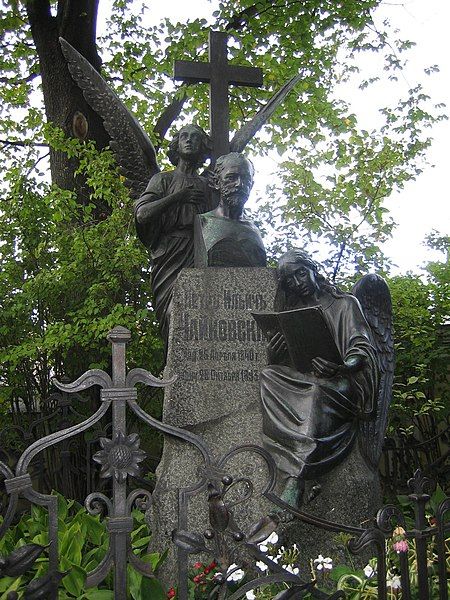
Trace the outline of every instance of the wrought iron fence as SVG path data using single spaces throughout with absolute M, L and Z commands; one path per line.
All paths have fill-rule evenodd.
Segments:
M 450 415 L 444 420 L 439 421 L 432 415 L 425 414 L 417 416 L 414 420 L 414 432 L 408 435 L 398 432 L 395 437 L 386 437 L 384 445 L 380 469 L 385 496 L 391 497 L 397 494 L 406 492 L 408 488 L 408 479 L 413 469 L 419 468 L 423 474 L 438 482 L 444 487 L 450 480 L 449 448 L 450 436 Z
M 404 515 L 396 506 L 386 506 L 380 510 L 374 523 L 368 528 L 343 525 L 296 510 L 274 494 L 275 468 L 272 458 L 262 447 L 247 445 L 232 449 L 225 456 L 215 459 L 212 451 L 198 435 L 157 421 L 138 404 L 136 384 L 140 383 L 157 388 L 165 387 L 173 381 L 161 381 L 142 368 L 126 372 L 125 349 L 130 337 L 129 330 L 117 326 L 107 335 L 112 347 L 112 377 L 102 370 L 95 369 L 88 371 L 72 384 L 55 382 L 63 395 L 81 392 L 93 386 L 100 386 L 100 405 L 94 413 L 75 425 L 71 425 L 36 440 L 22 452 L 15 467 L 0 460 L 0 474 L 8 498 L 0 527 L 0 540 L 12 525 L 21 499 L 44 508 L 48 516 L 48 547 L 35 543 L 19 547 L 0 559 L 0 577 L 21 577 L 46 552 L 48 556 L 48 572 L 30 581 L 21 596 L 12 589 L 6 600 L 47 598 L 57 600 L 59 583 L 68 574 L 60 571 L 60 550 L 58 544 L 58 500 L 56 495 L 38 491 L 33 484 L 31 466 L 36 458 L 59 443 L 68 448 L 71 440 L 80 433 L 95 429 L 111 408 L 112 418 L 111 431 L 99 440 L 101 449 L 91 456 L 100 467 L 100 476 L 112 483 L 108 491 L 92 491 L 85 499 L 86 510 L 92 515 L 98 515 L 103 507 L 106 513 L 109 544 L 101 561 L 86 577 L 86 588 L 100 585 L 112 570 L 115 600 L 127 600 L 127 570 L 129 565 L 146 578 L 155 578 L 156 574 L 150 565 L 132 552 L 131 541 L 133 526 L 132 511 L 134 507 L 148 512 L 152 498 L 148 489 L 139 488 L 130 491 L 129 480 L 139 475 L 139 468 L 145 458 L 138 434 L 128 432 L 129 415 L 135 415 L 142 422 L 167 435 L 173 436 L 195 446 L 201 455 L 204 465 L 198 480 L 193 486 L 180 490 L 178 524 L 173 536 L 178 558 L 178 599 L 188 599 L 188 575 L 190 555 L 200 553 L 214 556 L 219 564 L 210 598 L 238 600 L 254 589 L 279 583 L 285 584 L 286 589 L 277 596 L 278 600 L 290 598 L 346 598 L 345 591 L 326 592 L 318 588 L 314 580 L 305 581 L 295 571 L 289 572 L 260 548 L 261 542 L 277 529 L 280 522 L 288 516 L 332 532 L 344 532 L 352 536 L 347 546 L 355 555 L 370 547 L 377 558 L 377 598 L 387 600 L 387 556 L 386 543 L 399 526 L 403 542 L 415 546 L 418 596 L 422 600 L 430 599 L 430 557 L 436 568 L 435 580 L 440 600 L 448 600 L 447 577 L 446 536 L 450 530 L 449 516 L 450 498 L 440 501 L 432 523 L 427 521 L 425 508 L 430 496 L 430 481 L 417 472 L 410 482 L 410 499 L 414 508 L 414 522 L 410 527 Z M 267 464 L 268 478 L 263 495 L 276 506 L 273 514 L 265 515 L 247 531 L 242 530 L 233 519 L 233 503 L 230 492 L 237 484 L 226 471 L 227 460 L 244 452 L 257 453 Z M 190 499 L 208 490 L 209 527 L 204 531 L 188 531 L 187 510 Z M 236 590 L 229 589 L 230 565 L 240 556 L 247 556 L 244 563 L 252 578 Z M 400 552 L 400 577 L 404 600 L 412 599 L 410 566 L 405 552 Z M 244 491 L 240 502 L 252 502 L 253 488 L 251 480 L 245 478 L 238 481 Z

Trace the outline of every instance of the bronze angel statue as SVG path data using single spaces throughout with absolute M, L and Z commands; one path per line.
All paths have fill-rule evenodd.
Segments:
M 201 176 L 198 172 L 210 156 L 211 144 L 209 136 L 198 126 L 193 124 L 184 126 L 179 130 L 170 144 L 168 156 L 175 169 L 168 172 L 160 172 L 155 149 L 148 136 L 134 117 L 91 64 L 67 42 L 61 38 L 61 45 L 71 75 L 82 91 L 87 102 L 103 120 L 104 126 L 111 139 L 110 144 L 130 192 L 135 201 L 136 233 L 149 251 L 151 259 L 151 278 L 155 310 L 160 326 L 161 334 L 167 345 L 173 289 L 178 274 L 182 268 L 194 266 L 193 226 L 196 215 L 208 212 L 217 207 L 207 181 L 207 170 Z M 285 84 L 257 114 L 236 133 L 230 143 L 230 152 L 241 152 L 248 142 L 267 120 L 299 80 L 298 74 Z M 176 110 L 173 103 L 159 120 L 165 124 L 158 131 L 163 137 L 183 106 L 179 101 Z
M 303 250 L 291 249 L 280 258 L 277 270 L 279 282 L 274 307 L 278 327 L 269 326 L 268 365 L 261 373 L 261 396 L 263 416 L 263 443 L 276 462 L 282 500 L 297 508 L 307 501 L 305 489 L 311 491 L 314 483 L 344 461 L 358 443 L 368 469 L 377 470 L 387 423 L 387 413 L 390 402 L 394 367 L 391 299 L 386 283 L 377 275 L 365 275 L 355 287 L 352 294 L 344 293 L 320 274 L 318 264 Z

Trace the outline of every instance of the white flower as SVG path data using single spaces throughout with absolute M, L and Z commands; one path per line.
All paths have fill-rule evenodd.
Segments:
M 279 561 L 282 557 L 282 553 L 280 553 L 273 557 L 271 557 L 271 560 L 277 564 L 278 564 Z
M 269 544 L 273 545 L 277 543 L 279 538 L 276 532 L 272 532 L 269 536 L 258 545 L 261 552 L 267 552 L 268 550 L 268 546 Z
M 325 569 L 329 569 L 330 570 L 333 568 L 332 559 L 329 557 L 324 558 L 321 554 L 313 561 L 315 566 L 318 571 Z
M 245 574 L 243 570 L 238 568 L 236 564 L 232 564 L 227 570 L 227 576 L 226 580 L 229 581 L 237 582 L 241 580 L 244 576 Z
M 388 572 L 386 579 L 386 585 L 392 589 L 400 589 L 401 587 L 401 580 L 399 575 L 392 574 Z
M 256 599 L 255 592 L 254 594 L 253 590 L 249 590 L 251 591 L 246 592 L 246 596 L 247 600 L 254 600 Z
M 375 576 L 376 575 L 376 571 L 375 570 L 369 562 L 364 568 L 364 573 L 366 577 L 367 578 L 369 579 Z
M 262 571 L 266 571 L 268 568 L 268 566 L 262 561 L 257 561 L 256 563 L 256 567 Z
M 299 568 L 297 567 L 293 567 L 293 565 L 283 565 L 283 568 L 288 572 L 295 575 L 298 575 L 299 571 Z

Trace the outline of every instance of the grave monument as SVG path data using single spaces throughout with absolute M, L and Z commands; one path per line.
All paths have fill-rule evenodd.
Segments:
M 177 137 L 176 171 L 159 174 L 155 150 L 140 127 L 99 76 L 66 42 L 61 43 L 71 71 L 94 109 L 103 117 L 105 126 L 113 138 L 111 144 L 136 199 L 137 233 L 151 251 L 155 267 L 152 276 L 157 311 L 168 350 L 165 378 L 178 377 L 165 393 L 163 421 L 202 438 L 215 455 L 213 466 L 207 464 L 195 445 L 167 437 L 157 475 L 152 523 L 154 545 L 161 550 L 171 545 L 172 531 L 179 527 L 202 533 L 209 525 L 206 502 L 210 481 L 242 483 L 233 503 L 233 519 L 245 531 L 261 517 L 277 510 L 286 517 L 307 517 L 303 511 L 336 522 L 354 523 L 371 517 L 378 504 L 376 469 L 392 378 L 392 352 L 388 294 L 377 279 L 365 279 L 355 291 L 363 303 L 363 313 L 356 299 L 328 285 L 311 259 L 294 252 L 293 261 L 281 262 L 278 272 L 265 268 L 265 252 L 257 228 L 243 217 L 243 207 L 250 191 L 253 175 L 250 163 L 239 154 L 252 137 L 299 79 L 295 76 L 229 141 L 228 85 L 262 85 L 261 70 L 228 64 L 226 33 L 210 32 L 209 63 L 175 62 L 175 78 L 188 83 L 201 82 L 210 84 L 210 155 L 215 177 L 212 195 L 197 170 L 209 153 L 207 134 L 193 125 L 182 128 Z M 289 332 L 261 326 L 261 313 L 288 313 L 300 306 L 314 310 L 328 336 L 321 346 L 336 346 L 337 359 L 319 352 L 305 369 L 294 360 L 283 362 L 291 341 L 304 337 L 298 321 Z M 295 520 L 284 527 L 286 540 L 302 542 L 310 557 L 331 547 L 329 531 L 320 538 Z M 279 474 L 277 508 L 261 495 L 268 483 L 268 466 L 257 449 L 264 443 L 277 464 Z M 173 553 L 167 561 L 168 572 L 173 571 Z M 186 510 L 186 497 L 193 499 Z M 309 317 L 303 320 L 311 331 Z M 191 268 L 195 257 L 198 268 Z

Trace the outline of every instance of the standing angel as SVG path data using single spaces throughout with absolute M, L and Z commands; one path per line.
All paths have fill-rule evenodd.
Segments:
M 194 259 L 193 230 L 194 216 L 213 209 L 212 196 L 205 177 L 198 175 L 198 170 L 210 156 L 211 142 L 206 133 L 196 125 L 183 126 L 169 145 L 168 158 L 176 168 L 172 171 L 161 173 L 157 161 L 155 149 L 148 136 L 133 116 L 96 70 L 65 40 L 59 40 L 72 76 L 82 90 L 87 101 L 102 118 L 106 130 L 111 137 L 110 146 L 114 153 L 132 197 L 136 199 L 135 208 L 136 225 L 138 236 L 150 252 L 152 263 L 151 279 L 156 314 L 160 324 L 161 335 L 167 345 L 173 285 L 181 268 L 193 266 Z
M 210 152 L 210 139 L 198 125 L 188 125 L 181 128 L 170 144 L 168 157 L 176 167 L 173 171 L 158 173 L 151 178 L 144 193 L 135 203 L 136 230 L 140 239 L 150 252 L 152 259 L 152 269 L 151 278 L 155 304 L 155 309 L 163 339 L 167 340 L 168 336 L 173 288 L 177 276 L 182 268 L 194 266 L 194 247 L 193 228 L 196 215 L 212 210 L 211 191 L 207 183 L 207 179 L 197 174 L 197 169 L 203 165 Z

